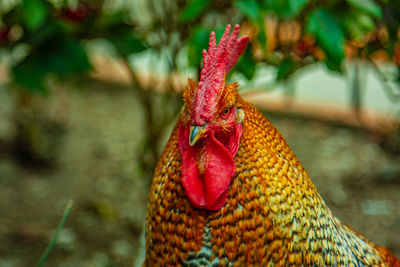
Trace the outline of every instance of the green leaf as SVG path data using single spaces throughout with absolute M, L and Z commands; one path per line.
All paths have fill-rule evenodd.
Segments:
M 227 28 L 223 27 L 217 27 L 217 28 L 212 30 L 213 31 L 215 32 L 217 43 L 217 45 L 225 32 L 225 29 Z M 208 49 L 208 44 L 209 38 L 207 40 L 207 47 Z M 211 32 L 211 30 L 210 31 L 208 32 Z
M 263 0 L 261 5 L 264 10 L 271 10 L 275 12 L 279 17 L 286 18 L 293 18 L 299 15 L 299 14 L 303 9 L 309 2 L 309 0 L 278 0 L 274 1 L 268 0 Z
M 44 23 L 47 16 L 48 11 L 48 7 L 44 1 L 42 0 L 24 0 L 23 3 L 22 13 L 23 19 L 28 29 L 35 30 L 37 29 Z
M 42 66 L 47 73 L 53 73 L 61 75 L 65 75 L 74 74 L 85 72 L 91 69 L 91 66 L 88 59 L 86 52 L 80 43 L 74 40 L 66 40 L 61 44 L 51 50 L 44 53 L 41 56 L 43 62 Z
M 297 68 L 297 66 L 295 62 L 293 60 L 289 59 L 286 59 L 279 65 L 277 73 L 277 80 L 285 80 L 293 73 L 294 73 Z
M 374 21 L 371 17 L 371 16 L 363 12 L 353 10 L 352 12 L 347 12 L 342 15 L 340 20 L 343 27 L 346 31 L 347 35 L 350 36 L 350 39 L 357 39 L 362 38 L 366 34 L 369 32 L 373 31 L 376 27 Z
M 251 80 L 254 76 L 256 68 L 256 63 L 252 55 L 250 46 L 248 46 L 235 67 L 234 70 L 241 72 L 248 80 Z
M 321 9 L 317 9 L 309 15 L 306 27 L 306 31 L 311 34 L 315 36 L 317 42 L 321 47 L 327 55 L 327 61 L 331 66 L 336 65 L 335 69 L 340 69 L 340 65 L 344 57 L 344 34 L 340 24 L 336 18 L 329 10 Z
M 258 28 L 258 33 L 257 38 L 263 50 L 265 51 L 267 46 L 267 36 L 265 32 L 265 28 L 262 19 L 259 19 L 257 24 Z
M 189 41 L 188 50 L 188 57 L 189 65 L 198 68 L 200 65 L 202 57 L 202 51 L 203 49 L 207 49 L 210 34 L 210 30 L 204 27 L 197 27 L 193 32 L 193 34 Z
M 382 10 L 380 6 L 373 0 L 347 0 L 348 4 L 361 11 L 363 11 L 377 18 L 382 18 Z
M 362 13 L 356 13 L 354 17 L 354 18 L 362 28 L 368 31 L 371 31 L 375 29 L 376 27 L 376 26 L 373 19 L 369 15 Z
M 133 33 L 129 33 L 121 36 L 116 36 L 108 39 L 114 45 L 118 52 L 122 57 L 126 57 L 131 54 L 140 52 L 146 49 L 147 49 L 147 47 L 143 41 Z
M 331 71 L 336 72 L 342 73 L 341 66 L 341 62 L 338 62 L 337 60 L 327 57 L 324 62 L 326 67 Z
M 58 36 L 64 34 L 65 31 L 57 21 L 50 19 L 40 28 L 40 30 L 33 33 L 29 36 L 29 43 L 34 46 L 38 46 L 45 42 L 53 37 L 53 36 L 58 35 Z
M 183 22 L 189 22 L 194 20 L 200 16 L 203 12 L 209 5 L 211 1 L 209 0 L 191 0 L 185 7 L 182 13 L 181 12 L 180 21 Z
M 13 67 L 12 72 L 16 83 L 19 84 L 26 89 L 33 92 L 46 93 L 45 82 L 45 78 L 50 74 L 62 75 L 81 74 L 91 69 L 91 67 L 86 53 L 81 44 L 74 40 L 69 39 L 64 36 L 55 36 L 44 43 L 23 60 L 18 64 Z
M 254 21 L 255 21 L 258 19 L 259 15 L 259 5 L 256 1 L 252 0 L 238 0 L 234 2 L 234 6 L 247 17 Z
M 24 61 L 17 65 L 12 68 L 12 74 L 15 82 L 20 85 L 25 89 L 29 91 L 44 94 L 46 93 L 46 89 L 44 83 L 44 71 L 37 67 L 35 60 L 31 57 L 27 57 Z
M 344 21 L 344 28 L 345 28 L 347 33 L 351 40 L 354 40 L 359 39 L 363 37 L 365 33 L 358 23 L 354 23 L 354 22 L 350 20 L 351 21 Z

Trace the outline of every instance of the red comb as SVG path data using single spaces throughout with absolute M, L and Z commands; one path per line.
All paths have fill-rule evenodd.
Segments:
M 231 35 L 230 36 L 231 25 L 228 25 L 217 47 L 216 43 L 215 32 L 211 32 L 210 36 L 208 52 L 203 49 L 203 65 L 200 76 L 200 80 L 194 102 L 194 107 L 192 117 L 192 121 L 194 125 L 204 125 L 204 121 L 211 121 L 213 117 L 215 105 L 217 105 L 219 93 L 224 85 L 226 75 L 236 63 L 238 59 L 243 52 L 248 42 L 248 36 L 244 36 L 238 39 L 240 26 L 236 25 Z

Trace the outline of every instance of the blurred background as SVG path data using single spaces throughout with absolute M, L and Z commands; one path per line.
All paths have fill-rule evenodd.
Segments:
M 182 104 L 181 94 L 189 77 L 198 80 L 201 63 L 201 50 L 207 47 L 210 32 L 214 30 L 219 38 L 227 24 L 241 24 L 241 33 L 251 36 L 249 46 L 229 77 L 229 81 L 239 81 L 242 96 L 257 105 L 281 132 L 309 173 L 318 190 L 336 215 L 375 242 L 388 247 L 400 258 L 400 1 L 376 0 L 238 0 L 234 1 L 188 0 L 0 0 L 0 267 L 34 266 L 38 262 L 59 222 L 67 203 L 72 199 L 74 203 L 58 240 L 45 262 L 45 266 L 140 266 L 143 260 L 143 241 L 147 196 L 154 168 Z

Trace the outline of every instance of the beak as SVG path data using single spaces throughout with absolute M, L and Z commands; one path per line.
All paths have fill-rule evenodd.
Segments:
M 205 126 L 190 126 L 189 141 L 189 145 L 191 146 L 195 145 L 196 142 L 203 137 L 206 131 Z

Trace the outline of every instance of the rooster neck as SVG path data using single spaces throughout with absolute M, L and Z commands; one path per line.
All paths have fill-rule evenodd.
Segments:
M 181 158 L 178 149 L 178 130 L 181 120 L 177 123 L 157 166 L 150 193 L 146 230 L 146 266 L 189 264 L 206 260 L 210 263 L 217 263 L 228 267 L 230 263 L 245 266 L 249 265 L 266 266 L 272 264 L 276 266 L 312 266 L 385 266 L 386 257 L 391 253 L 372 243 L 335 218 L 317 192 L 306 172 L 279 133 L 253 106 L 239 99 L 239 104 L 245 113 L 245 117 L 240 147 L 235 158 L 236 171 L 227 194 L 226 203 L 218 211 L 206 211 L 195 208 L 187 199 L 185 190 L 182 185 L 181 166 Z M 399 263 L 392 255 L 393 262 L 392 267 Z
M 236 173 L 228 196 L 227 205 L 217 214 L 213 214 L 209 220 L 210 229 L 216 243 L 225 243 L 218 240 L 227 240 L 226 232 L 230 230 L 230 225 L 235 225 L 239 228 L 237 233 L 245 233 L 240 239 L 243 242 L 257 244 L 259 237 L 263 236 L 264 245 L 256 245 L 256 247 L 267 247 L 267 250 L 259 251 L 259 260 L 270 257 L 275 263 L 284 262 L 289 262 L 298 264 L 315 262 L 319 265 L 344 265 L 352 263 L 356 265 L 372 265 L 383 264 L 376 247 L 369 241 L 351 229 L 335 218 L 315 188 L 311 180 L 296 157 L 280 134 L 267 119 L 251 105 L 241 101 L 245 112 L 245 120 L 243 124 L 243 135 L 236 159 Z M 292 260 L 285 258 L 298 253 Z M 283 248 L 288 255 L 281 255 Z M 240 248 L 240 242 L 232 246 Z M 255 237 L 245 234 L 252 233 Z M 221 221 L 220 217 L 227 218 Z

